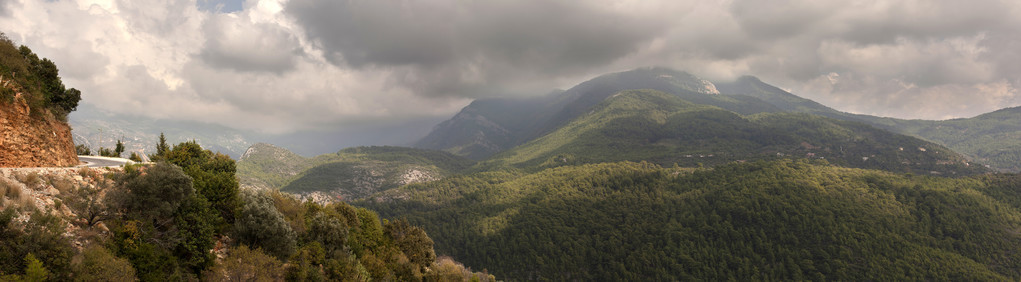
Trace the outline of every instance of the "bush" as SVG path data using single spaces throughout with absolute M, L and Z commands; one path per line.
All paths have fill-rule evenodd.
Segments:
M 274 257 L 266 254 L 258 249 L 251 249 L 243 245 L 230 251 L 229 255 L 219 264 L 208 271 L 203 275 L 203 280 L 208 281 L 280 281 L 284 279 L 284 265 L 281 261 Z
M 75 275 L 75 279 L 79 281 L 132 281 L 137 280 L 134 269 L 128 260 L 117 257 L 107 249 L 97 245 L 93 245 L 87 247 L 72 260 L 72 268 Z
M 145 175 L 139 172 L 129 173 L 119 182 L 127 194 L 121 204 L 129 214 L 137 218 L 152 220 L 158 218 L 168 218 L 173 215 L 189 195 L 193 194 L 192 179 L 185 174 L 181 169 L 171 164 L 160 163 L 147 169 Z
M 263 193 L 248 190 L 241 193 L 244 204 L 242 210 L 234 226 L 239 243 L 261 248 L 267 253 L 282 259 L 289 257 L 294 251 L 296 247 L 296 235 L 282 214 L 277 210 L 271 197 Z
M 92 154 L 91 149 L 87 146 L 83 144 L 79 144 L 75 146 L 76 154 L 78 155 L 82 155 L 87 156 Z

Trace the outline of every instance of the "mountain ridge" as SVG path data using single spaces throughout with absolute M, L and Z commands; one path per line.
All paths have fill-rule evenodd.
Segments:
M 663 68 L 639 68 L 634 70 L 603 75 L 581 83 L 570 89 L 537 98 L 506 99 L 502 98 L 477 100 L 463 109 L 459 114 L 436 127 L 428 136 L 415 143 L 416 147 L 446 151 L 479 161 L 542 136 L 580 116 L 614 93 L 629 89 L 653 89 L 673 94 L 695 103 L 712 105 L 744 115 L 769 112 L 796 112 L 813 114 L 846 121 L 864 122 L 889 131 L 916 137 L 949 147 L 973 160 L 1001 171 L 1021 171 L 1021 128 L 1015 125 L 1021 124 L 1021 107 L 1007 108 L 970 118 L 941 121 L 895 119 L 842 112 L 811 100 L 800 97 L 751 76 L 743 76 L 733 81 L 713 83 L 687 73 Z M 516 111 L 524 112 L 515 125 L 505 119 L 491 118 L 499 111 L 503 116 Z M 720 95 L 707 95 L 690 86 L 708 83 L 713 85 Z M 984 128 L 989 130 L 975 133 L 973 128 Z M 953 132 L 944 129 L 955 128 Z

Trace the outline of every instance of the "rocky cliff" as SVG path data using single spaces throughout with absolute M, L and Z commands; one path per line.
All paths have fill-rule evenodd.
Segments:
M 60 121 L 45 111 L 41 114 L 32 114 L 28 101 L 19 93 L 12 98 L 0 101 L 0 167 L 62 167 L 78 165 L 79 161 L 77 157 L 72 139 L 70 127 L 66 122 Z

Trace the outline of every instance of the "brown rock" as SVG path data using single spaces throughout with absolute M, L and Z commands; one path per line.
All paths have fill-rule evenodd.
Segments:
M 0 167 L 65 167 L 78 165 L 79 161 L 77 157 L 71 135 L 71 128 L 66 122 L 60 121 L 51 114 L 45 113 L 40 117 L 32 117 L 31 110 L 25 99 L 19 96 L 11 103 L 0 101 Z

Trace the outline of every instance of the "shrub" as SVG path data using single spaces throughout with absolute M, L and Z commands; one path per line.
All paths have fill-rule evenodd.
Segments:
M 296 234 L 281 213 L 277 210 L 271 197 L 263 193 L 247 190 L 241 194 L 244 204 L 241 213 L 235 223 L 235 230 L 240 243 L 262 248 L 267 253 L 280 258 L 287 258 L 293 253 L 296 247 Z
M 39 174 L 35 172 L 30 172 L 32 173 L 20 174 L 15 177 L 21 182 L 31 189 L 43 183 L 43 181 Z
M 79 281 L 132 281 L 136 280 L 135 271 L 128 260 L 116 256 L 108 250 L 98 245 L 92 245 L 87 247 L 72 260 L 72 268 L 75 275 L 75 279 Z
M 14 184 L 5 179 L 0 179 L 0 192 L 3 192 L 3 196 L 7 197 L 8 199 L 15 200 L 20 200 L 22 195 L 22 189 Z
M 77 156 L 78 155 L 83 155 L 88 156 L 86 155 L 91 155 L 91 149 L 87 146 L 83 144 L 79 144 L 75 146 Z
M 284 266 L 282 262 L 273 256 L 268 255 L 257 249 L 251 249 L 243 245 L 233 250 L 231 250 L 229 254 L 222 262 L 211 269 L 204 274 L 203 280 L 208 281 L 280 281 L 284 279 Z

